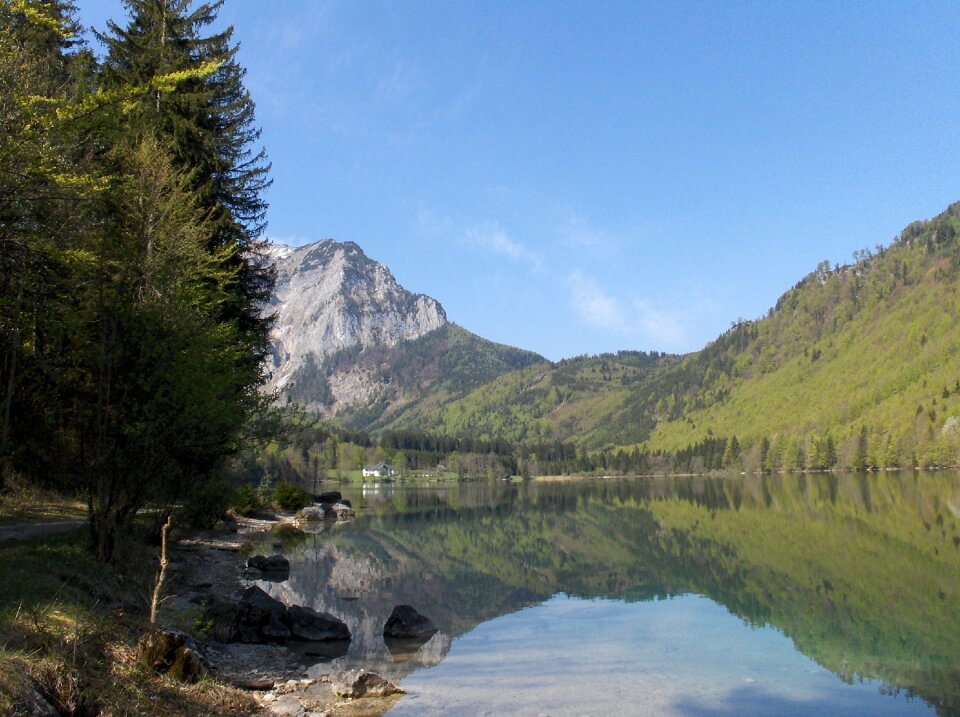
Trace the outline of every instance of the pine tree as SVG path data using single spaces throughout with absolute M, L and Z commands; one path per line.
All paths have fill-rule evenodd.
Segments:
M 238 273 L 232 300 L 223 307 L 224 318 L 235 322 L 252 346 L 249 370 L 258 373 L 268 350 L 269 321 L 260 311 L 272 292 L 273 271 L 261 258 L 264 242 L 260 237 L 265 227 L 266 204 L 263 194 L 270 182 L 265 151 L 254 147 L 261 134 L 255 123 L 255 106 L 243 84 L 245 72 L 236 61 L 238 46 L 232 44 L 232 28 L 206 37 L 203 31 L 215 21 L 222 2 L 204 3 L 191 10 L 191 0 L 123 0 L 130 19 L 125 29 L 110 21 L 107 33 L 97 34 L 108 50 L 102 73 L 106 87 L 143 86 L 159 75 L 212 66 L 217 68 L 205 77 L 186 80 L 167 96 L 158 91 L 143 96 L 132 122 L 142 132 L 168 139 L 175 162 L 191 174 L 191 183 L 203 209 L 208 211 L 214 228 L 210 240 L 210 250 L 231 249 L 228 262 Z

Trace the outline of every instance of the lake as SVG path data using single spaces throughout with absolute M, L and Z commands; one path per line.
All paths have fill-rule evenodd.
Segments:
M 362 665 L 399 682 L 409 693 L 388 714 L 395 717 L 431 715 L 671 715 L 697 717 L 732 715 L 960 715 L 960 475 L 953 473 L 904 473 L 613 479 L 558 483 L 466 483 L 345 486 L 341 489 L 359 511 L 355 522 L 328 527 L 284 546 L 292 571 L 286 583 L 259 583 L 276 598 L 336 614 L 347 623 L 354 637 L 346 651 L 307 668 L 313 674 Z M 425 643 L 385 644 L 381 628 L 396 604 L 409 604 L 434 621 L 440 631 Z

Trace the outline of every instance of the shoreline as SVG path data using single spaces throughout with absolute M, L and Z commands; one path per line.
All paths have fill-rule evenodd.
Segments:
M 208 609 L 214 606 L 235 604 L 243 590 L 257 582 L 254 578 L 244 576 L 246 561 L 243 555 L 244 547 L 254 540 L 268 536 L 280 525 L 297 525 L 293 514 L 273 514 L 266 517 L 236 518 L 236 529 L 185 536 L 174 542 L 169 552 L 170 567 L 158 620 L 159 628 L 177 630 L 192 635 L 204 653 L 211 677 L 222 683 L 245 691 L 257 702 L 261 715 L 309 717 L 380 717 L 398 701 L 400 694 L 385 696 L 338 697 L 334 689 L 334 682 L 342 682 L 346 674 L 332 667 L 310 678 L 301 654 L 286 644 L 268 643 L 256 644 L 217 641 L 215 626 L 211 624 Z

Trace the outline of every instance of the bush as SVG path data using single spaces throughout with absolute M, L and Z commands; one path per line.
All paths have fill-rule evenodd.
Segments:
M 276 508 L 286 511 L 296 511 L 310 504 L 310 498 L 304 490 L 290 483 L 280 483 L 273 492 L 272 501 Z
M 231 491 L 227 481 L 221 477 L 217 477 L 204 481 L 199 481 L 185 498 L 178 512 L 177 519 L 180 524 L 207 529 L 212 528 L 216 522 L 224 516 L 230 503 Z
M 234 491 L 230 505 L 239 515 L 248 516 L 255 512 L 262 505 L 255 490 L 249 485 L 243 484 Z

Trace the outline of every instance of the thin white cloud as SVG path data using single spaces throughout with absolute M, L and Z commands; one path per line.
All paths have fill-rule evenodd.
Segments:
M 628 325 L 627 319 L 621 302 L 611 295 L 594 279 L 578 270 L 573 270 L 568 277 L 567 284 L 571 291 L 571 297 L 574 309 L 581 318 L 588 324 L 597 328 L 616 331 L 622 333 L 627 331 Z
M 540 272 L 543 268 L 543 260 L 538 254 L 519 242 L 511 238 L 503 228 L 496 222 L 473 226 L 466 230 L 466 238 L 472 243 L 491 253 L 506 257 L 513 261 L 526 263 L 534 270 Z
M 422 236 L 432 239 L 447 239 L 453 228 L 453 223 L 451 219 L 445 215 L 426 207 L 420 207 L 417 212 L 416 223 L 416 231 Z
M 680 321 L 673 315 L 668 312 L 655 308 L 647 300 L 639 299 L 634 301 L 634 307 L 637 312 L 637 321 L 645 335 L 656 341 L 658 346 L 663 346 L 671 349 L 686 343 L 686 333 Z
M 570 299 L 573 311 L 588 325 L 601 330 L 613 332 L 658 349 L 675 350 L 686 342 L 686 332 L 681 319 L 671 312 L 656 307 L 646 299 L 620 299 L 607 290 L 599 281 L 579 270 L 572 270 L 568 276 L 566 285 L 570 291 Z

